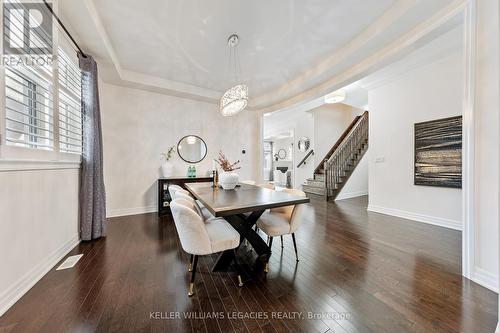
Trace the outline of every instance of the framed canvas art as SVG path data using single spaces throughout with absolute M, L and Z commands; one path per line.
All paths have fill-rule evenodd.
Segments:
M 462 188 L 462 116 L 446 118 L 419 123 L 414 124 L 415 165 L 414 170 L 414 185 L 422 185 L 455 188 Z

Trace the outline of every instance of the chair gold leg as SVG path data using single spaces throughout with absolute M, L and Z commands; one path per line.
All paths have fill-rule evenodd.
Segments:
M 194 255 L 193 258 L 192 269 L 189 287 L 188 294 L 189 297 L 191 297 L 194 293 L 193 287 L 194 289 L 195 276 L 197 267 L 198 257 L 200 256 Z
M 189 263 L 188 268 L 188 272 L 192 272 L 192 265 L 193 264 Z
M 264 272 L 267 273 L 269 272 L 269 263 L 266 263 L 265 265 Z
M 242 281 L 241 275 L 239 275 L 237 276 L 238 280 L 238 286 L 241 287 L 244 285 Z

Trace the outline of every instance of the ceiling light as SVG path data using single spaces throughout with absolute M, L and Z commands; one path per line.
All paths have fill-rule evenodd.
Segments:
M 340 89 L 329 94 L 324 97 L 324 102 L 328 104 L 340 103 L 344 101 L 346 97 L 346 93 L 345 90 L 341 89 Z
M 232 87 L 225 92 L 221 98 L 219 106 L 221 114 L 224 116 L 231 116 L 236 114 L 244 110 L 248 103 L 248 88 L 245 84 L 237 84 Z M 235 33 L 229 37 L 227 42 L 230 50 L 230 62 L 233 64 L 235 72 L 235 82 L 238 82 L 239 60 L 237 52 L 237 46 L 239 42 L 239 37 Z
M 220 110 L 223 116 L 231 116 L 236 114 L 244 110 L 247 105 L 248 101 L 248 87 L 245 85 L 236 85 L 231 88 L 225 92 L 220 101 Z

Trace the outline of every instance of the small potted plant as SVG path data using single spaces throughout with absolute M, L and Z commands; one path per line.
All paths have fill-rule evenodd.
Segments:
M 167 152 L 163 152 L 161 155 L 162 161 L 161 168 L 162 176 L 166 178 L 172 176 L 173 172 L 173 164 L 169 161 L 173 158 L 174 150 L 174 146 L 172 146 L 168 148 Z
M 233 171 L 240 169 L 241 167 L 237 165 L 241 162 L 238 160 L 233 163 L 229 162 L 225 155 L 220 150 L 218 160 L 215 160 L 217 164 L 221 167 L 223 171 L 219 177 L 219 182 L 223 189 L 227 190 L 231 190 L 235 188 L 239 182 L 239 178 L 238 174 Z

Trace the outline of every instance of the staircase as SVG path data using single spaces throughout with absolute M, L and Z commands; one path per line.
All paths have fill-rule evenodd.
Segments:
M 366 111 L 361 115 L 356 117 L 326 155 L 322 162 L 314 171 L 314 178 L 307 179 L 306 183 L 302 185 L 304 192 L 323 196 L 326 200 L 335 199 L 345 185 L 368 148 L 368 112 Z

